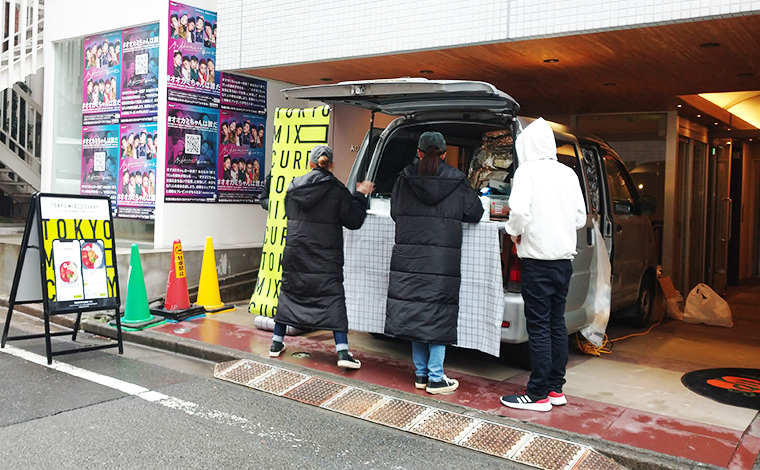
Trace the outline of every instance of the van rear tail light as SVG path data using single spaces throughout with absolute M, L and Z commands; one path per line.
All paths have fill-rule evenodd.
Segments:
M 503 321 L 501 325 L 503 329 L 504 328 L 509 328 L 511 324 L 507 321 Z
M 521 261 L 517 255 L 516 245 L 514 243 L 510 250 L 507 267 L 508 273 L 507 292 L 521 292 Z

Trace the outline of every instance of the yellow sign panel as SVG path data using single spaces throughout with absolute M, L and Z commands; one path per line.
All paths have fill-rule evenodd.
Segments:
M 288 187 L 292 179 L 306 174 L 309 170 L 308 159 L 310 152 L 315 145 L 327 145 L 330 114 L 330 108 L 326 106 L 312 108 L 277 108 L 275 113 L 268 215 L 263 249 L 257 283 L 249 304 L 249 312 L 271 317 L 275 316 L 282 274 L 281 264 L 287 229 L 287 219 L 285 214 L 284 199 Z
M 176 278 L 185 278 L 186 276 L 185 269 L 183 252 L 180 244 L 175 244 L 173 250 L 174 254 L 174 258 Z

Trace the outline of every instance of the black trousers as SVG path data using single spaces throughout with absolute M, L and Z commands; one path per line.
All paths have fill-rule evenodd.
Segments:
M 521 289 L 524 305 L 529 342 L 531 374 L 526 388 L 529 394 L 540 399 L 545 398 L 550 391 L 561 392 L 565 381 L 566 366 L 568 361 L 568 333 L 565 321 L 565 306 L 570 279 L 573 271 L 571 260 L 539 260 L 526 258 L 522 260 L 522 284 Z

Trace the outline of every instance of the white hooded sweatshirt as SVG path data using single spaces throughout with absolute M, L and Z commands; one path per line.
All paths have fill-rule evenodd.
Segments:
M 586 225 L 586 206 L 580 186 L 578 177 L 573 170 L 557 160 L 556 151 L 556 143 L 551 127 L 543 118 L 539 118 L 524 129 L 516 139 L 516 148 L 519 165 L 514 174 L 512 188 L 508 203 L 510 210 L 507 231 L 512 236 L 521 235 L 521 241 L 517 246 L 517 253 L 520 258 L 547 260 L 572 259 L 576 253 L 577 230 Z

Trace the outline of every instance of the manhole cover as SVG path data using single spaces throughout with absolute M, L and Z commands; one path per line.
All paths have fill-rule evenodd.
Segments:
M 292 357 L 301 359 L 303 358 L 307 358 L 311 357 L 311 354 L 307 352 L 295 352 L 291 354 Z

